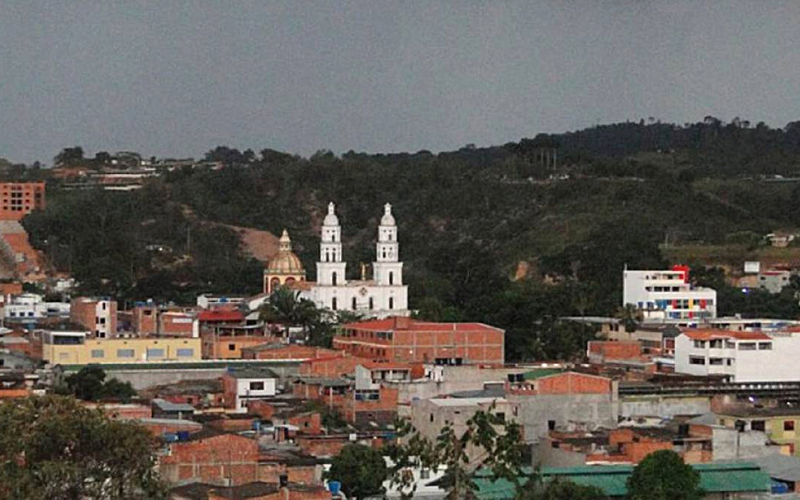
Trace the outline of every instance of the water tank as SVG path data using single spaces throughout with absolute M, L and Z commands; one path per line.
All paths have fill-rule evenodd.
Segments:
M 178 431 L 177 434 L 178 441 L 187 441 L 189 437 L 189 432 L 187 431 Z
M 339 494 L 339 493 L 341 489 L 341 483 L 337 481 L 328 481 L 328 488 L 331 494 L 335 495 Z

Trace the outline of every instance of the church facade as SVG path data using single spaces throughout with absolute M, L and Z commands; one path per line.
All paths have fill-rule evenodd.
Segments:
M 264 292 L 269 293 L 277 286 L 289 286 L 299 291 L 301 297 L 312 300 L 318 307 L 334 311 L 352 311 L 368 317 L 408 316 L 408 287 L 403 282 L 403 264 L 399 259 L 399 247 L 397 225 L 388 202 L 384 208 L 384 213 L 379 223 L 375 259 L 372 265 L 372 278 L 367 280 L 363 273 L 360 280 L 348 280 L 342 248 L 342 232 L 334 204 L 330 203 L 322 225 L 319 260 L 316 264 L 317 282 L 305 282 L 305 271 L 295 266 L 274 265 L 271 261 L 264 272 Z M 287 235 L 283 232 L 281 250 L 274 259 L 279 262 L 297 262 L 285 253 L 285 249 L 291 254 L 291 245 Z M 286 282 L 287 267 L 291 267 L 292 279 Z M 274 273 L 278 269 L 283 271 L 282 277 Z

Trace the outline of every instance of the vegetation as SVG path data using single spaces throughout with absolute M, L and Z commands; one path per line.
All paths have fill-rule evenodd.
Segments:
M 405 498 L 412 498 L 416 489 L 416 483 L 410 471 L 414 468 L 437 470 L 442 466 L 446 466 L 446 473 L 438 484 L 447 491 L 445 498 L 455 500 L 476 498 L 475 491 L 477 487 L 472 478 L 472 473 L 479 466 L 491 471 L 493 477 L 506 479 L 519 487 L 524 445 L 520 442 L 521 428 L 516 422 L 509 421 L 495 412 L 493 406 L 485 411 L 478 411 L 467 421 L 465 431 L 459 435 L 449 423 L 444 426 L 434 443 L 422 436 L 406 421 L 397 422 L 398 432 L 404 439 L 404 444 L 393 447 L 388 451 L 394 463 L 391 484 L 397 486 Z
M 0 469 L 0 497 L 24 500 L 126 500 L 166 498 L 166 490 L 154 471 L 154 441 L 148 431 L 134 424 L 109 419 L 98 410 L 91 410 L 81 406 L 73 398 L 49 396 L 10 401 L 0 404 Z
M 762 253 L 762 236 L 776 229 L 800 226 L 800 186 L 786 180 L 800 174 L 800 121 L 779 130 L 738 119 L 726 123 L 709 116 L 699 123 L 678 125 L 642 121 L 599 126 L 571 133 L 539 136 L 504 145 L 432 154 L 426 151 L 385 155 L 348 152 L 339 157 L 325 150 L 305 159 L 269 149 L 241 151 L 220 145 L 205 156 L 223 169 L 203 167 L 166 172 L 136 192 L 61 191 L 57 180 L 49 182 L 47 209 L 24 220 L 35 245 L 44 250 L 52 266 L 74 274 L 84 293 L 114 295 L 121 301 L 151 298 L 188 304 L 202 292 L 250 294 L 260 291 L 262 265 L 246 254 L 232 225 L 259 228 L 278 234 L 285 227 L 291 231 L 295 248 L 313 281 L 320 223 L 328 200 L 334 200 L 344 228 L 344 255 L 351 270 L 373 260 L 375 232 L 383 203 L 392 202 L 399 223 L 406 282 L 410 285 L 410 306 L 426 319 L 483 321 L 507 330 L 509 361 L 580 357 L 583 344 L 558 337 L 566 327 L 555 319 L 567 315 L 613 315 L 621 303 L 621 269 L 655 267 L 674 262 L 705 264 L 701 249 L 712 248 L 705 256 Z M 744 297 L 720 295 L 720 309 L 744 303 L 744 312 L 798 315 L 783 297 Z M 552 171 L 537 162 L 536 150 L 542 146 L 558 146 L 559 168 Z M 70 148 L 59 158 L 68 164 L 103 163 L 103 154 L 89 161 Z M 592 332 L 569 330 L 569 339 L 582 340 Z M 687 254 L 679 250 L 684 247 L 701 250 Z
M 332 461 L 330 469 L 326 473 L 327 479 L 341 482 L 342 489 L 349 498 L 364 498 L 368 496 L 383 493 L 383 482 L 387 476 L 386 464 L 380 451 L 361 444 L 347 444 Z
M 630 499 L 635 500 L 693 500 L 702 498 L 703 494 L 700 485 L 700 474 L 689 465 L 684 463 L 682 458 L 676 453 L 670 450 L 660 450 L 648 455 L 635 468 L 627 483 Z
M 66 388 L 67 392 L 84 401 L 96 401 L 102 399 L 108 399 L 119 400 L 126 402 L 137 394 L 129 382 L 122 382 L 115 378 L 105 380 L 106 374 L 102 368 L 98 365 L 88 365 L 76 373 L 66 377 Z

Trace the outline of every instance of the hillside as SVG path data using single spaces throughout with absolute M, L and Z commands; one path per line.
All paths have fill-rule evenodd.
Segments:
M 50 182 L 48 210 L 27 217 L 25 226 L 56 268 L 73 273 L 87 293 L 109 293 L 124 299 L 154 298 L 189 303 L 198 292 L 258 293 L 262 264 L 250 257 L 233 227 L 280 233 L 283 228 L 289 229 L 297 252 L 313 280 L 321 218 L 328 201 L 335 201 L 342 224 L 348 270 L 356 276 L 360 262 L 372 262 L 376 227 L 385 202 L 394 204 L 411 302 L 426 317 L 482 320 L 509 329 L 513 351 L 525 356 L 566 354 L 585 332 L 568 332 L 555 339 L 545 334 L 555 316 L 567 314 L 612 314 L 620 302 L 621 268 L 666 265 L 660 246 L 693 248 L 736 243 L 800 222 L 795 182 L 776 182 L 775 173 L 788 178 L 800 172 L 800 128 L 791 123 L 785 130 L 718 123 L 711 119 L 683 127 L 659 123 L 617 124 L 486 148 L 466 147 L 455 152 L 381 155 L 350 152 L 338 157 L 324 150 L 306 159 L 266 149 L 257 156 L 222 147 L 208 152 L 207 159 L 224 163 L 224 169 L 185 169 L 164 174 L 139 191 L 125 193 L 60 191 L 56 181 Z M 537 148 L 558 145 L 560 162 L 557 171 L 541 166 L 536 157 Z M 702 253 L 669 252 L 667 256 L 695 262 Z M 261 234 L 256 245 L 274 246 L 274 236 Z M 545 275 L 558 284 L 544 285 Z

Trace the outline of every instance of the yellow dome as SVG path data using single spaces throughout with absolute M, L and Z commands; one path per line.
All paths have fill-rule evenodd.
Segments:
M 290 238 L 285 228 L 280 239 L 279 251 L 274 258 L 270 260 L 267 266 L 266 271 L 270 273 L 285 274 L 304 274 L 304 269 L 302 263 L 295 253 L 292 251 Z

